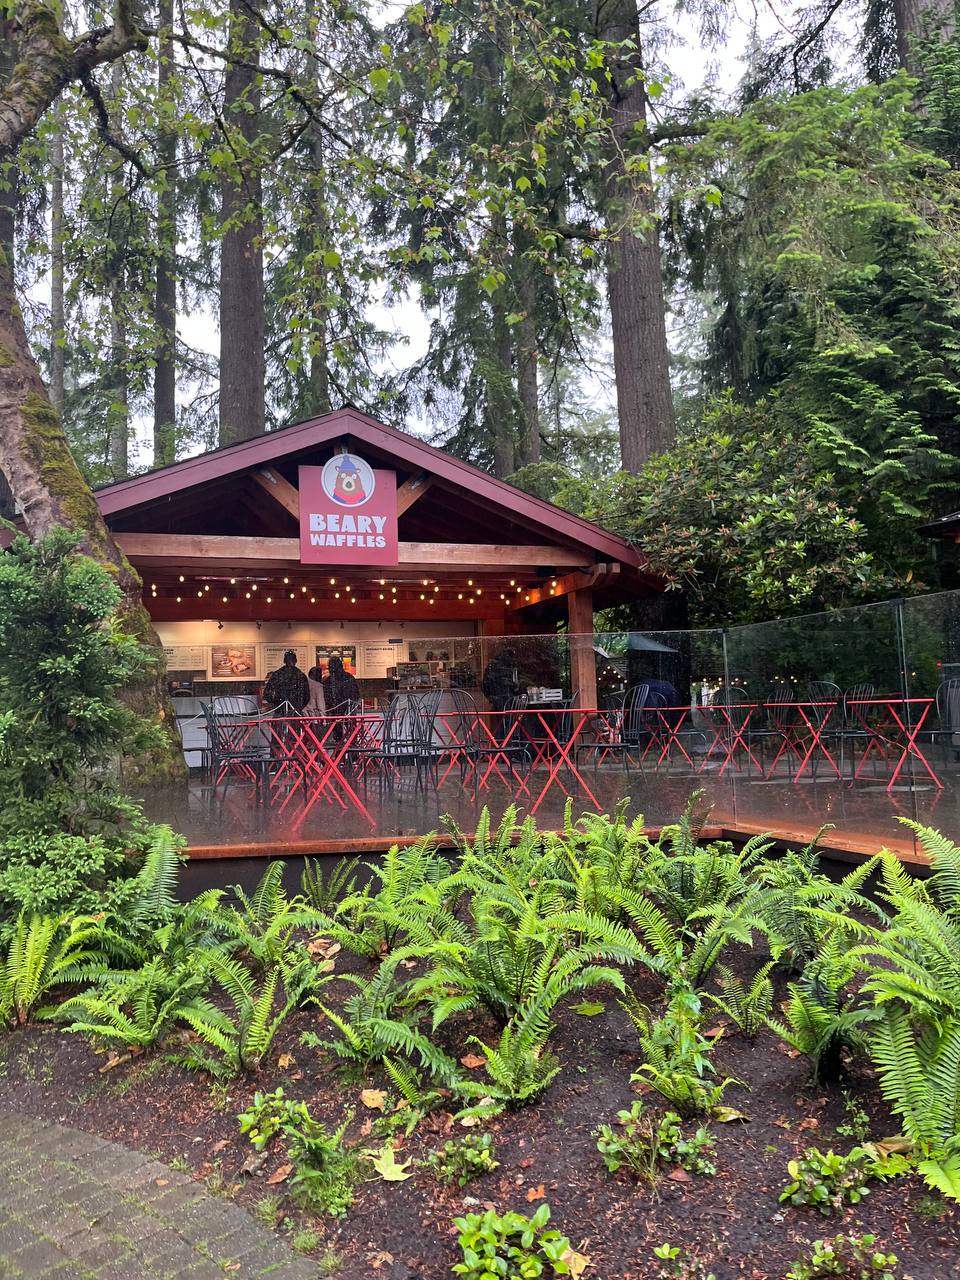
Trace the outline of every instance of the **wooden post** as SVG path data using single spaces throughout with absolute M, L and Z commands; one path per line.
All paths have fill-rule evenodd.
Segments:
M 573 691 L 579 691 L 578 706 L 582 708 L 595 708 L 597 703 L 596 664 L 594 647 L 593 594 L 589 588 L 571 592 L 567 595 L 568 625 L 570 636 L 571 683 Z

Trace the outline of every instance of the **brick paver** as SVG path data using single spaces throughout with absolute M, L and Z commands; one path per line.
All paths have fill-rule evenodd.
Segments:
M 0 1107 L 0 1280 L 173 1280 L 315 1280 L 320 1270 L 311 1262 L 296 1256 L 241 1208 L 207 1194 L 188 1177 L 143 1154 L 63 1126 L 42 1122 Z

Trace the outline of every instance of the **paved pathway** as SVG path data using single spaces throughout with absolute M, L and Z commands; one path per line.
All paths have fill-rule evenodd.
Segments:
M 0 1107 L 0 1279 L 9 1280 L 191 1280 L 312 1280 L 320 1273 L 313 1263 L 298 1257 L 239 1207 L 210 1195 L 188 1177 L 140 1153 L 69 1128 L 41 1122 Z

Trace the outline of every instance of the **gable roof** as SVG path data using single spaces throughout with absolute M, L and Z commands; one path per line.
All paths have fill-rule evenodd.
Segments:
M 945 515 L 928 524 L 918 527 L 917 532 L 922 535 L 930 537 L 939 537 L 952 538 L 960 535 L 960 511 Z
M 346 436 L 388 456 L 407 469 L 429 473 L 447 489 L 460 489 L 489 508 L 498 509 L 541 529 L 555 541 L 587 547 L 597 556 L 609 558 L 638 569 L 644 569 L 644 558 L 627 541 L 601 527 L 493 477 L 412 436 L 349 407 L 205 453 L 148 473 L 99 488 L 95 494 L 100 510 L 109 523 L 110 518 L 234 475 L 239 475 L 298 454 L 304 454 Z

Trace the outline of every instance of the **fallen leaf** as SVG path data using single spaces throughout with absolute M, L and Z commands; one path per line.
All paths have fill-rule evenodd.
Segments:
M 605 1011 L 605 1005 L 597 1001 L 582 1001 L 578 1005 L 572 1006 L 572 1011 L 582 1016 L 589 1017 L 595 1016 Z
M 749 1122 L 750 1118 L 747 1114 L 735 1108 L 724 1105 L 717 1105 L 712 1109 L 711 1116 L 720 1123 L 727 1123 L 738 1121 Z
M 132 1056 L 130 1052 L 119 1055 L 115 1052 L 111 1052 L 110 1057 L 98 1070 L 101 1075 L 113 1069 L 130 1061 Z
M 468 1128 L 474 1127 L 480 1124 L 480 1119 L 477 1115 L 467 1115 L 461 1116 L 460 1121 L 461 1126 Z
M 670 1172 L 667 1179 L 679 1182 L 688 1183 L 693 1181 L 692 1177 L 684 1168 L 677 1167 Z
M 341 951 L 341 944 L 326 938 L 321 937 L 315 939 L 307 944 L 307 949 L 308 953 L 314 956 L 319 956 L 326 960 L 330 960 Z
M 561 1256 L 561 1260 L 568 1265 L 570 1275 L 574 1277 L 574 1280 L 583 1275 L 584 1271 L 591 1265 L 591 1261 L 590 1257 L 575 1250 L 569 1245 Z
M 374 1168 L 383 1180 L 394 1182 L 406 1180 L 412 1176 L 413 1171 L 407 1171 L 411 1162 L 409 1158 L 401 1163 L 396 1160 L 396 1151 L 391 1145 L 387 1144 L 378 1152 L 370 1151 L 362 1153 L 371 1161 Z
M 366 1089 L 361 1092 L 360 1097 L 363 1105 L 369 1109 L 384 1111 L 387 1099 L 387 1095 L 385 1091 L 376 1089 Z
M 531 1203 L 545 1198 L 545 1189 L 544 1184 L 539 1184 L 536 1188 L 532 1187 L 527 1190 L 526 1197 L 527 1201 Z
M 714 1039 L 719 1039 L 725 1034 L 726 1028 L 723 1024 L 718 1024 L 711 1028 L 707 1029 L 704 1033 L 706 1037 Z
M 268 1176 L 265 1180 L 267 1185 L 277 1185 L 287 1180 L 294 1170 L 293 1164 L 286 1164 L 281 1166 L 273 1173 Z
M 360 1129 L 360 1136 L 364 1137 L 369 1136 L 372 1131 L 373 1120 L 368 1117 L 362 1122 Z
M 486 1064 L 486 1059 L 482 1056 L 472 1053 L 465 1053 L 460 1060 L 461 1064 L 469 1069 L 473 1069 L 481 1067 Z
M 241 1267 L 241 1262 L 232 1262 L 223 1264 L 225 1271 L 232 1273 L 238 1272 Z
M 154 1185 L 160 1187 L 169 1185 L 169 1179 L 165 1178 L 158 1178 L 154 1180 Z
M 819 1128 L 819 1121 L 813 1116 L 807 1117 L 800 1121 L 797 1127 L 802 1131 L 812 1131 Z
M 528 1168 L 532 1166 L 535 1162 L 534 1157 L 526 1157 L 518 1162 L 520 1168 Z
M 225 1149 L 230 1146 L 230 1141 L 227 1139 L 219 1139 L 211 1148 L 211 1154 L 217 1153 Z
M 394 1255 L 388 1252 L 384 1251 L 373 1254 L 368 1257 L 368 1263 L 374 1269 L 378 1269 L 385 1264 L 392 1265 L 395 1261 Z
M 279 1056 L 277 1065 L 281 1069 L 286 1069 L 295 1064 L 295 1060 L 292 1054 L 288 1053 L 284 1053 Z
M 401 967 L 408 969 L 412 969 L 416 967 L 416 961 L 411 959 L 400 961 Z

